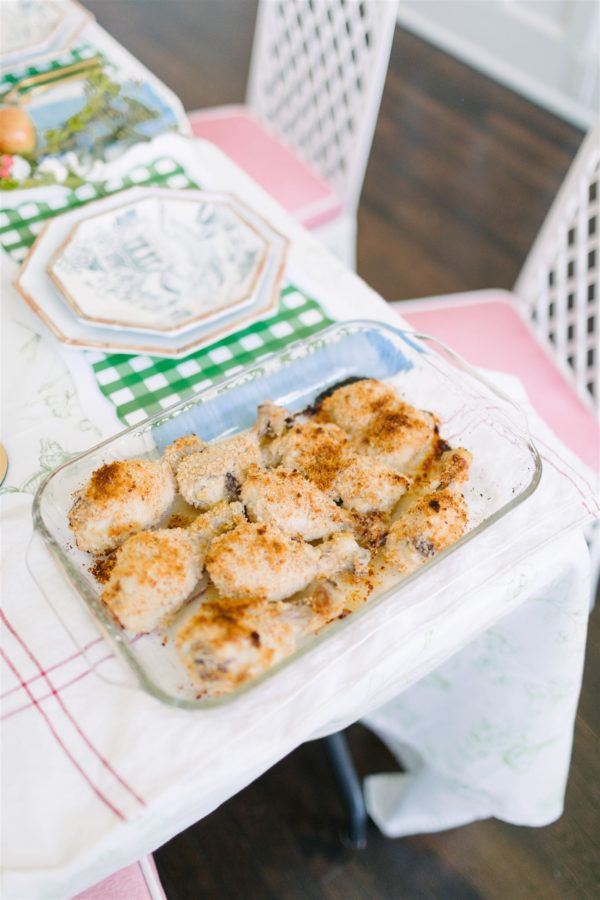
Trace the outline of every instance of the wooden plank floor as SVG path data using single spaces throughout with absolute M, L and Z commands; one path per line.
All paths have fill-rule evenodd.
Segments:
M 367 851 L 346 851 L 336 838 L 342 812 L 321 744 L 306 744 L 207 818 L 157 851 L 156 861 L 169 900 L 319 900 L 397 900 L 403 898 L 518 900 L 576 900 L 600 896 L 600 871 L 600 613 L 597 609 L 590 622 L 589 645 L 564 817 L 544 829 L 517 828 L 492 820 L 439 834 L 390 841 L 371 829 Z M 389 300 L 488 287 L 511 287 L 582 137 L 580 132 L 401 30 L 397 32 L 359 214 L 358 271 Z M 243 100 L 256 8 L 255 0 L 86 0 L 100 22 L 181 96 L 187 109 Z M 351 729 L 351 746 L 362 774 L 395 769 L 395 762 L 372 735 L 359 725 Z

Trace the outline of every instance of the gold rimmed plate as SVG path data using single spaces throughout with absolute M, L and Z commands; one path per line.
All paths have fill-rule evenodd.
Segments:
M 141 193 L 116 207 L 112 204 L 74 225 L 54 254 L 47 268 L 48 274 L 76 316 L 86 324 L 164 335 L 180 335 L 220 318 L 226 312 L 242 309 L 252 304 L 271 249 L 271 242 L 237 210 L 231 201 L 213 193 L 164 190 L 148 192 L 143 188 Z
M 268 251 L 250 302 L 233 309 L 223 309 L 208 322 L 204 322 L 181 334 L 151 334 L 126 328 L 86 322 L 76 316 L 51 279 L 47 271 L 58 250 L 65 242 L 75 226 L 98 213 L 121 207 L 140 198 L 160 194 L 190 196 L 202 192 L 144 188 L 134 188 L 70 211 L 46 223 L 24 261 L 14 284 L 32 309 L 58 340 L 69 346 L 111 352 L 133 353 L 176 358 L 189 354 L 209 341 L 222 337 L 249 322 L 269 316 L 277 309 L 280 287 L 286 260 L 288 241 L 258 214 L 230 194 L 217 194 L 213 196 L 230 204 L 233 210 L 252 226 L 269 245 Z

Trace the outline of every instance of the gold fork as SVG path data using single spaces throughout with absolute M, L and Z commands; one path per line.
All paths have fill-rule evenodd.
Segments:
M 89 71 L 101 67 L 104 63 L 103 57 L 98 56 L 88 58 L 64 67 L 25 78 L 13 85 L 7 92 L 0 96 L 0 103 L 7 104 L 15 103 L 22 104 L 27 103 L 32 96 L 49 89 L 59 83 L 85 77 Z

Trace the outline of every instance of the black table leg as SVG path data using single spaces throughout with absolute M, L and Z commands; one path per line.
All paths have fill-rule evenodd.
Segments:
M 360 782 L 350 752 L 346 738 L 343 732 L 337 732 L 322 739 L 333 768 L 338 785 L 341 791 L 348 818 L 347 832 L 343 836 L 344 842 L 353 849 L 362 849 L 366 847 L 367 841 L 367 813 Z

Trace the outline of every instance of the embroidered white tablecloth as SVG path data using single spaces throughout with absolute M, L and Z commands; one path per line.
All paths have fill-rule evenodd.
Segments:
M 390 833 L 437 828 L 491 814 L 530 824 L 542 824 L 560 813 L 582 665 L 588 602 L 587 552 L 580 531 L 565 526 L 581 519 L 581 506 L 592 491 L 564 461 L 574 462 L 537 421 L 532 422 L 544 459 L 544 475 L 536 494 L 505 520 L 430 571 L 401 604 L 380 607 L 232 705 L 199 713 L 168 708 L 142 693 L 108 683 L 119 667 L 87 614 L 48 558 L 39 563 L 41 576 L 86 653 L 78 653 L 29 575 L 24 561 L 31 532 L 31 499 L 39 480 L 70 453 L 86 448 L 118 424 L 90 380 L 73 381 L 53 345 L 39 336 L 39 325 L 9 285 L 15 264 L 3 258 L 2 297 L 3 438 L 11 464 L 2 496 L 2 534 L 3 895 L 9 898 L 68 897 L 146 853 L 209 812 L 306 739 L 333 731 L 363 716 L 388 740 L 409 745 L 403 756 L 415 775 L 396 784 L 372 780 L 367 791 L 373 816 Z M 196 152 L 220 183 L 258 208 L 293 240 L 290 267 L 333 318 L 373 318 L 399 323 L 380 298 L 330 256 L 215 149 L 199 141 Z M 556 503 L 565 510 L 559 523 L 547 513 Z M 482 561 L 494 553 L 493 575 Z

